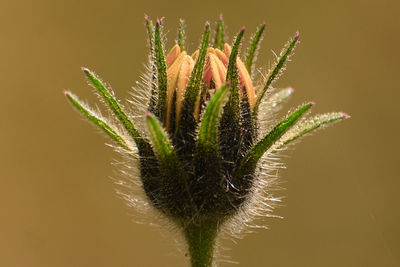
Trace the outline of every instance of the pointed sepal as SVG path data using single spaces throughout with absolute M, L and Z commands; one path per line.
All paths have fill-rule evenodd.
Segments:
M 176 118 L 176 123 L 177 125 L 175 135 L 176 144 L 179 148 L 180 153 L 187 154 L 192 154 L 195 144 L 195 131 L 198 123 L 194 115 L 196 104 L 199 100 L 201 90 L 203 86 L 203 72 L 206 54 L 209 43 L 210 35 L 210 27 L 209 23 L 206 23 L 205 29 L 200 46 L 199 55 L 195 63 L 187 86 L 183 98 L 181 107 L 180 116 Z
M 223 50 L 225 41 L 225 39 L 224 24 L 222 15 L 221 14 L 217 22 L 217 28 L 215 34 L 213 45 L 214 48 L 219 48 L 217 49 Z
M 115 142 L 121 147 L 129 152 L 131 150 L 122 136 L 115 127 L 114 127 L 108 122 L 99 114 L 87 105 L 82 102 L 79 98 L 70 92 L 66 90 L 65 95 L 75 108 L 85 117 L 92 122 L 97 126 L 105 133 Z
M 235 174 L 235 179 L 240 179 L 247 175 L 251 175 L 254 171 L 258 162 L 265 152 L 287 132 L 314 104 L 314 102 L 310 102 L 300 107 L 293 112 L 278 124 L 265 136 L 256 144 L 248 151 L 241 161 L 239 166 Z
M 145 23 L 147 34 L 148 39 L 149 55 L 149 67 L 151 72 L 150 81 L 150 90 L 151 94 L 148 105 L 148 110 L 151 112 L 155 112 L 156 105 L 157 99 L 157 68 L 155 64 L 155 60 L 154 39 L 154 28 L 153 23 L 147 15 L 145 18 Z
M 208 104 L 201 121 L 198 137 L 198 141 L 197 146 L 201 148 L 201 150 L 210 151 L 218 151 L 218 132 L 219 116 L 221 112 L 222 105 L 227 96 L 229 92 L 229 86 L 223 85 L 213 96 Z
M 141 137 L 141 135 L 133 123 L 128 117 L 118 102 L 113 94 L 105 85 L 93 72 L 86 68 L 82 68 L 83 71 L 89 80 L 94 86 L 97 91 L 107 104 L 110 109 L 121 123 L 127 131 L 134 139 L 139 148 L 139 143 L 143 144 L 144 140 Z
M 167 135 L 164 131 L 157 118 L 149 113 L 146 116 L 146 124 L 150 139 L 153 149 L 159 160 L 161 164 L 167 166 L 171 162 L 177 161 L 176 154 L 172 145 L 171 144 Z
M 265 94 L 270 87 L 273 83 L 281 74 L 285 67 L 286 63 L 293 52 L 299 39 L 299 33 L 296 33 L 295 37 L 292 38 L 286 45 L 282 50 L 274 65 L 274 66 L 268 74 L 266 82 L 264 86 L 260 91 L 260 92 L 257 96 L 256 102 L 253 108 L 253 113 L 256 114 L 258 113 L 258 109 L 261 102 Z
M 258 49 L 259 49 L 259 44 L 262 38 L 261 38 L 266 26 L 266 25 L 264 22 L 258 29 L 256 33 L 252 36 L 250 45 L 248 49 L 245 63 L 247 71 L 251 75 L 252 70 L 253 66 L 254 59 Z
M 237 59 L 240 43 L 245 30 L 243 27 L 236 38 L 231 51 L 228 51 L 230 46 L 225 45 L 227 55 L 230 52 L 227 72 L 226 81 L 230 83 L 230 95 L 224 107 L 220 122 L 219 133 L 220 152 L 224 160 L 224 166 L 229 173 L 233 169 L 238 156 L 241 141 L 240 138 L 241 133 L 240 124 L 240 97 L 239 78 L 237 64 Z
M 185 20 L 181 19 L 180 18 L 180 22 L 178 30 L 178 34 L 177 43 L 179 46 L 181 51 L 184 51 L 185 49 L 185 42 L 186 38 L 185 27 L 186 27 Z
M 350 116 L 345 113 L 341 112 L 331 112 L 333 113 L 320 114 L 301 122 L 296 125 L 284 135 L 282 137 L 275 145 L 271 148 L 272 152 L 275 152 L 301 137 L 321 128 L 333 123 L 341 120 L 350 118 Z
M 166 113 L 167 97 L 167 70 L 163 45 L 161 32 L 162 28 L 161 24 L 161 20 L 157 20 L 156 23 L 154 35 L 155 49 L 155 63 L 157 69 L 158 87 L 158 99 L 156 107 L 155 114 L 161 121 L 165 120 Z

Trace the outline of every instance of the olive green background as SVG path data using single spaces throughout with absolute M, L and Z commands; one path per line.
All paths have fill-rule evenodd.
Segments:
M 112 179 L 114 170 L 110 162 L 118 157 L 111 149 L 103 145 L 108 140 L 74 112 L 62 92 L 68 88 L 93 104 L 96 100 L 80 69 L 81 65 L 92 68 L 113 86 L 119 98 L 124 99 L 144 68 L 147 54 L 143 16 L 147 14 L 153 18 L 165 16 L 169 47 L 173 44 L 178 18 L 186 18 L 188 26 L 188 44 L 191 52 L 197 47 L 205 20 L 214 21 L 222 11 L 230 38 L 245 24 L 247 38 L 263 20 L 268 23 L 257 66 L 267 66 L 273 58 L 271 50 L 278 52 L 284 43 L 299 29 L 302 40 L 285 75 L 276 85 L 280 87 L 294 86 L 296 92 L 286 109 L 307 100 L 316 101 L 315 113 L 331 111 L 347 111 L 353 118 L 305 139 L 283 159 L 289 168 L 279 173 L 286 189 L 276 193 L 285 197 L 282 206 L 274 211 L 285 219 L 270 219 L 260 223 L 268 226 L 270 230 L 259 230 L 237 242 L 225 241 L 227 256 L 245 266 L 400 266 L 400 244 L 399 118 L 400 2 L 395 0 L 355 1 L 218 1 L 89 1 L 1 0 L 0 5 L 0 73 L 1 100 L 0 167 L 0 266 L 186 266 L 184 251 L 176 250 L 171 234 L 161 234 L 158 228 L 131 222 L 138 214 L 126 208 L 115 194 Z M 237 266 L 226 262 L 220 266 Z

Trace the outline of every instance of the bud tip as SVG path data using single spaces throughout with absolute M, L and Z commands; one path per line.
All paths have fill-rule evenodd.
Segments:
M 89 69 L 85 67 L 81 67 L 81 70 L 86 73 L 89 73 Z
M 311 107 L 315 105 L 316 103 L 314 101 L 310 101 L 312 102 L 309 102 L 309 104 Z
M 244 26 L 241 28 L 241 32 L 244 33 L 246 29 Z
M 297 40 L 299 37 L 299 32 L 297 30 L 295 37 Z
M 206 29 L 210 28 L 210 23 L 207 21 L 205 24 Z
M 222 21 L 223 20 L 223 16 L 222 12 L 219 16 L 219 21 Z
M 151 117 L 151 113 L 147 111 L 145 115 L 147 119 L 148 118 Z
M 350 118 L 351 116 L 346 113 L 342 113 L 343 118 L 346 119 Z
M 148 17 L 146 14 L 145 19 L 145 21 L 148 22 L 150 21 L 149 15 Z

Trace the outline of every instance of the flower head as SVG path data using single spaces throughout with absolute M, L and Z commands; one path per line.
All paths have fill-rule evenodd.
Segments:
M 149 72 L 139 94 L 148 96 L 144 107 L 142 101 L 137 101 L 134 105 L 143 106 L 143 114 L 130 114 L 116 99 L 114 93 L 92 72 L 85 68 L 84 72 L 112 113 L 115 120 L 105 119 L 70 92 L 66 92 L 67 98 L 83 115 L 94 123 L 115 142 L 119 152 L 138 159 L 141 185 L 146 194 L 147 202 L 164 216 L 181 228 L 188 243 L 193 266 L 211 266 L 215 236 L 230 222 L 242 222 L 247 225 L 254 216 L 268 214 L 276 198 L 270 196 L 268 175 L 272 168 L 268 163 L 269 155 L 276 155 L 291 142 L 322 126 L 349 117 L 344 113 L 338 112 L 323 114 L 307 119 L 303 119 L 315 102 L 310 102 L 301 105 L 275 125 L 266 125 L 265 117 L 273 113 L 293 93 L 292 89 L 275 90 L 272 85 L 281 74 L 299 39 L 298 33 L 287 43 L 260 87 L 254 86 L 252 71 L 255 53 L 259 45 L 266 24 L 261 25 L 252 38 L 246 56 L 241 59 L 239 55 L 240 46 L 245 30 L 241 28 L 231 46 L 225 41 L 222 18 L 218 21 L 215 35 L 211 43 L 210 24 L 206 24 L 199 49 L 190 54 L 184 48 L 184 21 L 180 22 L 177 42 L 165 56 L 162 36 L 162 21 L 157 19 L 155 27 L 147 17 L 146 22 L 150 52 Z M 131 203 L 132 199 L 130 194 L 123 196 Z M 140 127 L 141 121 L 146 127 Z

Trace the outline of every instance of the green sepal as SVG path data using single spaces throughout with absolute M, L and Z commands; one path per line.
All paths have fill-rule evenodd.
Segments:
M 118 132 L 118 130 L 113 128 L 109 123 L 102 119 L 100 115 L 96 113 L 93 109 L 86 105 L 76 96 L 70 92 L 66 91 L 65 95 L 75 108 L 85 117 L 91 121 L 96 125 L 121 147 L 128 151 L 132 151 L 127 145 L 125 140 L 121 136 Z
M 213 46 L 215 48 L 219 48 L 217 49 L 223 50 L 225 42 L 224 21 L 223 23 L 223 20 L 222 15 L 220 15 L 219 19 L 217 22 L 217 28 L 215 34 Z
M 244 33 L 245 29 L 243 27 L 236 38 L 230 54 L 229 61 L 227 68 L 226 82 L 230 82 L 231 95 L 230 93 L 229 99 L 224 108 L 224 112 L 223 117 L 229 116 L 229 117 L 233 116 L 237 120 L 239 117 L 239 76 L 236 61 L 237 63 L 237 58 L 239 50 L 240 43 Z
M 251 75 L 254 58 L 256 52 L 259 48 L 259 43 L 261 40 L 262 35 L 266 26 L 266 25 L 264 22 L 259 28 L 256 33 L 252 36 L 250 45 L 248 49 L 246 58 L 245 65 L 247 69 L 249 74 Z
M 185 41 L 186 37 L 185 30 L 185 21 L 182 19 L 180 19 L 180 22 L 178 30 L 178 34 L 177 43 L 179 46 L 181 51 L 184 51 L 185 49 Z
M 282 148 L 291 142 L 296 140 L 301 137 L 321 127 L 331 123 L 336 122 L 340 120 L 349 118 L 350 116 L 345 113 L 339 112 L 333 112 L 329 113 L 317 115 L 311 118 L 301 122 L 296 125 L 283 136 L 277 143 L 274 147 L 272 152 L 276 152 L 278 150 Z
M 239 92 L 236 87 L 237 87 L 239 81 L 237 65 L 237 58 L 241 41 L 243 37 L 245 30 L 243 27 L 236 38 L 230 54 L 227 70 L 226 81 L 231 83 L 231 94 L 230 98 L 237 98 L 237 103 L 238 105 Z
M 256 116 L 257 115 L 259 106 L 265 94 L 272 84 L 279 76 L 282 72 L 284 68 L 286 62 L 289 57 L 292 53 L 299 39 L 299 35 L 300 34 L 296 33 L 295 37 L 290 40 L 287 44 L 282 50 L 280 56 L 277 60 L 274 67 L 270 72 L 268 75 L 266 83 L 257 96 L 257 98 L 255 104 L 253 108 L 253 112 Z
M 202 39 L 200 47 L 198 59 L 197 59 L 192 71 L 184 96 L 182 107 L 184 109 L 181 113 L 187 111 L 193 114 L 195 102 L 200 91 L 203 78 L 203 72 L 207 50 L 209 44 L 210 34 L 210 26 L 207 22 L 205 29 Z
M 172 144 L 171 144 L 167 135 L 164 131 L 157 118 L 149 113 L 146 116 L 146 124 L 150 139 L 155 153 L 159 159 L 161 165 L 168 166 L 169 163 L 174 162 L 178 160 Z
M 84 73 L 85 73 L 89 80 L 94 86 L 100 95 L 105 101 L 108 105 L 111 110 L 118 119 L 122 124 L 127 131 L 133 138 L 136 144 L 140 147 L 145 141 L 142 139 L 140 134 L 132 122 L 125 113 L 114 96 L 106 87 L 100 79 L 92 72 L 88 68 L 83 68 Z
M 278 124 L 264 137 L 248 151 L 241 161 L 239 167 L 235 173 L 235 179 L 240 179 L 247 175 L 251 175 L 254 171 L 258 162 L 265 152 L 277 141 L 314 105 L 314 102 L 310 102 L 300 107 L 288 116 Z
M 145 18 L 145 22 L 148 38 L 148 43 L 149 51 L 150 53 L 149 58 L 151 73 L 150 87 L 151 95 L 149 100 L 148 109 L 151 112 L 155 112 L 157 99 L 157 68 L 155 62 L 154 36 L 154 28 L 153 23 L 147 15 Z
M 202 39 L 198 58 L 191 73 L 189 81 L 185 91 L 180 114 L 180 117 L 176 118 L 177 121 L 176 124 L 175 140 L 180 152 L 184 154 L 190 154 L 194 148 L 195 143 L 194 139 L 195 135 L 195 131 L 197 126 L 197 122 L 194 116 L 194 112 L 195 104 L 200 93 L 200 91 L 203 85 L 203 72 L 206 54 L 209 43 L 210 35 L 210 26 L 207 22 L 205 29 Z
M 224 107 L 219 126 L 219 139 L 220 151 L 224 161 L 224 168 L 229 172 L 233 169 L 238 156 L 241 141 L 240 138 L 241 133 L 240 124 L 240 109 L 239 76 L 236 62 L 240 43 L 244 33 L 244 28 L 242 28 L 236 38 L 233 46 L 231 52 L 227 69 L 226 81 L 230 83 L 230 93 L 229 98 Z
M 225 99 L 229 92 L 229 88 L 227 85 L 223 85 L 213 96 L 208 104 L 201 121 L 198 137 L 198 141 L 197 146 L 202 148 L 202 150 L 207 151 L 218 151 L 218 129 L 219 117 L 222 105 Z
M 248 151 L 253 144 L 256 137 L 256 133 L 252 118 L 251 109 L 246 90 L 243 91 L 240 102 L 240 131 L 241 129 L 240 138 L 240 146 L 238 156 L 236 162 L 239 162 L 244 154 Z
M 161 20 L 157 20 L 155 28 L 154 36 L 155 48 L 155 61 L 157 69 L 158 87 L 158 99 L 156 107 L 155 114 L 161 121 L 164 121 L 166 116 L 167 92 L 167 71 L 164 52 L 162 39 L 161 32 Z
M 202 207 L 203 213 L 218 214 L 220 206 L 216 205 L 215 198 L 218 197 L 223 197 L 225 188 L 217 181 L 223 181 L 224 177 L 223 162 L 220 151 L 218 140 L 219 115 L 220 115 L 223 103 L 229 93 L 229 86 L 223 85 L 220 89 L 219 88 L 209 102 L 207 106 L 201 121 L 193 162 L 194 166 L 194 177 L 201 177 L 201 179 L 197 178 L 192 184 L 192 188 L 196 190 L 201 190 L 202 193 L 197 194 L 193 201 L 200 207 Z M 205 202 L 203 198 L 207 199 Z M 204 189 L 207 188 L 208 192 Z
M 188 181 L 188 176 L 183 167 L 171 143 L 167 134 L 156 117 L 149 113 L 146 116 L 146 125 L 154 152 L 158 160 L 161 178 L 160 182 L 161 186 L 159 194 L 161 206 L 164 213 L 177 219 L 188 216 L 190 218 L 196 213 L 197 209 L 190 194 L 190 191 Z

